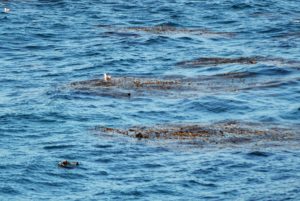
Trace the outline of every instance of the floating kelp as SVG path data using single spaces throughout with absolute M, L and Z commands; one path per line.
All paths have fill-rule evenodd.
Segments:
M 120 98 L 128 98 L 140 96 L 164 96 L 169 95 L 173 96 L 182 92 L 188 92 L 193 91 L 192 83 L 191 83 L 177 79 L 172 80 L 166 79 L 137 78 L 129 77 L 114 77 L 110 79 L 112 80 L 97 79 L 81 81 L 73 82 L 69 85 L 69 88 L 81 94 L 107 97 Z
M 131 90 L 134 89 L 160 90 L 174 89 L 178 89 L 184 85 L 186 83 L 181 83 L 181 81 L 179 80 L 163 80 L 144 78 L 121 77 L 120 77 L 116 77 L 110 80 L 98 79 L 83 81 L 74 82 L 70 84 L 71 87 L 75 89 L 84 89 L 111 88 L 115 88 Z
M 240 79 L 253 77 L 257 76 L 257 73 L 251 72 L 226 72 L 228 73 L 223 73 L 217 74 L 214 76 L 222 78 L 231 79 L 237 78 Z
M 244 90 L 261 89 L 272 88 L 276 88 L 284 86 L 299 86 L 300 82 L 300 78 L 294 78 L 292 79 L 280 79 L 267 81 L 255 83 L 250 83 L 252 84 L 245 85 L 238 90 Z
M 138 139 L 157 140 L 185 140 L 197 142 L 201 144 L 206 143 L 210 143 L 217 144 L 221 143 L 225 144 L 226 143 L 237 144 L 253 142 L 257 142 L 261 140 L 277 141 L 288 140 L 293 139 L 293 137 L 297 131 L 294 131 L 290 129 L 274 127 L 267 127 L 257 123 L 246 123 L 234 121 L 229 121 L 225 122 L 210 124 L 203 124 L 185 125 L 181 124 L 177 125 L 146 127 L 134 127 L 126 129 L 121 129 L 106 127 L 99 127 L 95 129 L 102 133 L 110 134 L 114 134 L 126 136 Z
M 219 32 L 211 31 L 207 29 L 193 28 L 188 28 L 178 27 L 167 25 L 161 25 L 145 27 L 140 26 L 130 27 L 122 27 L 106 26 L 100 25 L 97 27 L 100 27 L 109 31 L 113 33 L 115 32 L 120 33 L 138 33 L 142 32 L 147 33 L 159 35 L 188 35 L 214 37 L 218 36 L 219 37 L 231 37 L 235 35 L 235 33 L 231 32 Z
M 246 65 L 263 64 L 267 65 L 284 66 L 286 65 L 299 67 L 300 63 L 299 61 L 290 60 L 281 58 L 272 58 L 262 57 L 256 56 L 258 57 L 242 57 L 232 58 L 212 57 L 203 57 L 191 60 L 182 61 L 175 64 L 178 66 L 187 67 L 200 67 L 215 66 L 229 64 L 241 64 Z
M 96 79 L 72 82 L 69 86 L 70 89 L 84 95 L 88 95 L 119 98 L 128 98 L 140 96 L 147 96 L 152 97 L 156 96 L 173 97 L 186 97 L 195 97 L 195 95 L 204 94 L 234 93 L 241 91 L 279 87 L 287 85 L 298 85 L 300 81 L 299 78 L 290 78 L 272 79 L 258 76 L 257 73 L 244 71 L 245 72 L 230 72 L 213 75 L 209 75 L 193 77 L 175 76 L 161 77 L 160 79 L 156 79 L 148 77 L 113 77 L 109 80 L 101 79 Z
M 147 27 L 133 27 L 123 28 L 123 30 L 134 31 L 140 31 L 155 34 L 177 34 L 175 33 L 198 35 L 213 35 L 218 36 L 216 35 L 223 36 L 234 36 L 234 33 L 230 32 L 219 32 L 209 31 L 208 29 L 190 28 L 179 28 L 171 26 L 163 25 L 159 26 Z
M 230 58 L 209 57 L 202 57 L 204 58 L 200 58 L 193 60 L 191 60 L 179 62 L 175 65 L 182 66 L 214 66 L 224 64 L 256 64 L 258 59 L 249 57 Z

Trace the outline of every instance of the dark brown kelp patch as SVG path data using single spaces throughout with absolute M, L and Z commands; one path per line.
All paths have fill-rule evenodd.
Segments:
M 177 66 L 188 67 L 201 67 L 214 66 L 230 64 L 236 64 L 249 65 L 260 64 L 278 66 L 287 66 L 299 68 L 300 62 L 298 61 L 290 60 L 282 58 L 275 58 L 267 57 L 255 56 L 253 57 L 239 57 L 235 58 L 215 57 L 201 57 L 196 59 L 183 61 L 176 63 Z
M 115 77 L 110 80 L 98 79 L 83 81 L 74 82 L 70 84 L 71 87 L 77 89 L 83 89 L 104 88 L 109 88 L 130 89 L 140 89 L 155 90 L 178 89 L 183 86 L 183 83 L 179 80 L 163 80 L 144 78 L 120 77 Z
M 188 138 L 188 139 L 201 136 L 207 136 L 209 133 L 209 131 L 197 126 L 188 126 L 184 127 L 174 127 L 164 128 L 160 127 L 156 128 L 134 127 L 127 130 L 123 130 L 104 127 L 106 128 L 101 128 L 101 131 L 106 132 L 121 134 L 140 139 L 144 138 L 145 139 L 155 139 L 153 138 L 162 139 L 166 139 L 179 138 L 183 139 Z
M 146 127 L 134 127 L 126 129 L 121 129 L 105 127 L 100 127 L 95 130 L 108 134 L 114 134 L 126 136 L 138 139 L 157 140 L 170 140 L 195 142 L 201 144 L 240 144 L 256 142 L 263 141 L 278 141 L 291 140 L 296 132 L 290 129 L 274 127 L 266 127 L 260 124 L 254 123 L 245 123 L 234 121 L 227 121 L 229 122 L 216 123 L 208 125 L 203 124 L 185 125 L 181 124 L 177 125 L 162 126 Z
M 232 32 L 223 32 L 213 31 L 203 28 L 194 28 L 182 27 L 178 27 L 167 25 L 147 26 L 124 27 L 111 26 L 107 26 L 99 25 L 100 28 L 105 29 L 112 33 L 114 32 L 119 33 L 138 33 L 142 32 L 151 34 L 162 35 L 176 35 L 181 34 L 185 35 L 211 37 L 232 37 L 236 34 Z
M 298 78 L 292 79 L 272 79 L 260 78 L 256 73 L 244 71 L 245 72 L 231 72 L 218 74 L 193 77 L 176 76 L 157 79 L 146 77 L 113 77 L 107 80 L 103 79 L 96 79 L 72 82 L 68 86 L 70 89 L 82 94 L 107 97 L 124 98 L 146 96 L 163 96 L 179 98 L 185 97 L 194 97 L 203 94 L 212 94 L 229 93 L 227 92 L 235 93 L 239 91 L 252 90 L 258 90 L 268 88 L 281 87 L 287 85 L 298 85 L 300 80 Z
M 155 34 L 183 34 L 202 35 L 210 35 L 221 36 L 225 36 L 229 37 L 230 36 L 234 36 L 235 34 L 231 32 L 217 32 L 211 31 L 207 29 L 191 28 L 181 28 L 172 26 L 164 25 L 158 25 L 160 26 L 146 27 L 133 27 L 123 28 L 123 30 L 132 31 L 140 31 Z
M 181 66 L 185 66 L 189 67 L 194 66 L 213 66 L 225 64 L 255 64 L 259 61 L 255 58 L 248 57 L 230 58 L 212 57 L 204 57 L 193 60 L 191 60 L 179 62 L 175 65 Z
M 79 93 L 89 95 L 101 96 L 105 97 L 124 98 L 129 98 L 145 96 L 176 96 L 180 93 L 188 93 L 194 90 L 196 86 L 192 86 L 192 82 L 188 82 L 184 80 L 176 79 L 159 79 L 136 77 L 113 77 L 108 80 L 102 79 L 98 79 L 79 81 L 73 82 L 68 85 L 68 88 Z
M 257 73 L 251 72 L 226 72 L 228 73 L 223 73 L 217 74 L 214 76 L 226 79 L 236 79 L 234 78 L 240 79 L 244 79 L 257 76 Z

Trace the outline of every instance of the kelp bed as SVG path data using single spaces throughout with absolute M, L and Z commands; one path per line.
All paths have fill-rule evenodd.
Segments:
M 299 136 L 299 130 L 294 130 L 285 128 L 273 127 L 267 127 L 257 123 L 246 123 L 234 121 L 229 121 L 225 122 L 222 122 L 210 124 L 183 124 L 163 126 L 159 125 L 151 127 L 146 127 L 140 126 L 123 129 L 107 127 L 97 127 L 96 130 L 101 133 L 107 134 L 127 136 L 132 138 L 148 140 L 171 140 L 191 142 L 202 145 L 203 144 L 239 144 L 263 141 L 280 141 L 295 140 L 297 135 Z
M 202 57 L 204 58 L 199 58 L 192 60 L 190 60 L 179 62 L 175 65 L 182 66 L 210 66 L 208 65 L 214 66 L 224 64 L 256 64 L 258 61 L 258 59 L 254 57 L 253 58 L 249 57 L 229 58 L 212 57 L 206 58 L 208 57 Z
M 78 90 L 82 92 L 90 92 L 96 95 L 102 96 L 125 97 L 130 97 L 133 95 L 146 95 L 150 93 L 157 95 L 177 95 L 181 92 L 184 96 L 189 94 L 193 95 L 200 92 L 209 93 L 213 93 L 234 92 L 242 90 L 247 90 L 263 88 L 277 87 L 288 84 L 298 84 L 300 80 L 296 77 L 287 79 L 281 78 L 272 79 L 259 77 L 257 73 L 246 70 L 240 72 L 228 72 L 211 75 L 205 75 L 194 77 L 186 77 L 179 75 L 158 78 L 144 77 L 113 77 L 109 80 L 101 79 L 97 79 L 73 82 L 69 85 L 71 89 Z M 270 64 L 273 66 L 285 66 L 294 67 L 289 70 L 300 69 L 300 62 L 292 60 L 288 60 L 280 58 L 270 58 L 260 57 L 247 57 L 227 58 L 217 57 L 201 58 L 179 62 L 178 61 L 177 66 L 186 67 L 212 67 L 227 64 L 252 65 L 259 63 L 266 64 Z
M 215 37 L 232 37 L 236 35 L 236 33 L 230 32 L 224 32 L 212 31 L 208 29 L 204 28 L 179 27 L 172 26 L 168 25 L 146 26 L 125 27 L 110 26 L 102 25 L 98 25 L 98 27 L 111 32 L 114 33 L 114 32 L 119 33 L 140 33 L 142 32 L 150 34 L 163 35 L 187 35 L 194 36 Z M 136 36 L 138 35 L 133 35 Z
M 149 95 L 153 96 L 166 95 L 174 94 L 174 92 L 183 91 L 188 91 L 192 90 L 191 83 L 186 83 L 179 80 L 175 80 L 161 79 L 160 80 L 147 78 L 118 77 L 113 77 L 111 80 L 107 81 L 100 79 L 87 80 L 83 81 L 74 82 L 70 84 L 70 88 L 84 94 L 88 93 L 87 94 L 99 96 L 104 96 L 118 98 L 127 98 L 139 96 L 144 96 Z
M 192 77 L 185 77 L 181 76 L 169 78 L 167 76 L 160 79 L 145 78 L 139 77 L 112 77 L 112 79 L 108 81 L 101 79 L 96 79 L 72 82 L 69 86 L 70 89 L 75 90 L 80 93 L 98 96 L 105 96 L 118 98 L 144 96 L 153 96 L 182 97 L 192 97 L 201 93 L 209 94 L 210 93 L 221 93 L 234 92 L 246 90 L 250 90 L 270 88 L 283 86 L 287 84 L 298 84 L 300 80 L 299 78 L 291 79 L 258 79 L 256 73 L 248 72 L 230 72 L 228 73 L 223 73 L 215 75 L 200 76 L 191 78 Z
M 187 60 L 176 63 L 177 66 L 186 67 L 205 67 L 222 65 L 229 64 L 238 64 L 247 65 L 262 64 L 280 66 L 287 66 L 285 65 L 292 66 L 298 68 L 299 68 L 300 63 L 299 61 L 283 59 L 284 58 L 275 58 L 269 57 L 254 56 L 252 57 L 239 57 L 235 58 L 217 57 L 202 57 L 190 60 Z
M 107 81 L 106 81 L 102 79 L 98 79 L 83 81 L 75 82 L 71 83 L 71 87 L 78 89 L 89 89 L 102 87 L 103 88 L 107 88 L 116 87 L 126 89 L 139 89 L 144 88 L 149 90 L 158 89 L 178 89 L 183 83 L 179 80 L 159 80 L 138 78 L 124 77 L 117 77 Z

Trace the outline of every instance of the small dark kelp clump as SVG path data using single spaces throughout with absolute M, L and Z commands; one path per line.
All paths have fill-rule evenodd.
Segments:
M 69 169 L 76 168 L 78 165 L 79 167 L 79 162 L 72 162 L 65 160 L 58 163 L 59 168 L 60 167 Z
M 115 128 L 101 127 L 97 128 L 98 131 L 105 133 L 117 134 L 139 139 L 158 140 L 163 140 L 170 139 L 168 140 L 191 141 L 203 144 L 238 144 L 256 142 L 263 140 L 272 141 L 279 141 L 291 139 L 296 134 L 292 131 L 284 128 L 267 128 L 255 123 L 244 123 L 233 121 L 229 121 L 231 122 L 216 123 L 208 125 L 203 125 L 199 124 L 193 125 L 174 125 L 166 126 L 144 127 L 134 127 L 126 129 L 119 129 Z

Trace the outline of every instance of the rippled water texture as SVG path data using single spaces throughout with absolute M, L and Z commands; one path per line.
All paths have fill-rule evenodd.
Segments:
M 0 195 L 0 200 L 296 200 L 300 197 L 300 172 L 299 146 L 300 110 L 300 4 L 299 0 L 198 1 L 178 0 L 156 1 L 152 0 L 138 1 L 108 0 L 103 1 L 89 0 L 76 1 L 68 0 L 44 0 L 8 1 L 0 0 Z M 187 141 L 179 137 L 200 137 L 186 129 L 197 128 L 209 139 L 207 144 L 198 143 L 194 138 Z M 56 166 L 62 160 L 79 161 L 79 166 L 67 169 Z M 173 139 L 153 138 L 152 131 L 170 133 Z M 181 125 L 184 131 L 171 127 L 171 133 L 159 128 L 171 125 Z M 112 76 L 112 82 L 103 82 L 103 72 Z M 210 141 L 210 132 L 218 137 Z M 207 133 L 200 125 L 206 125 Z M 106 132 L 115 129 L 120 132 Z M 238 125 L 247 125 L 247 129 Z

